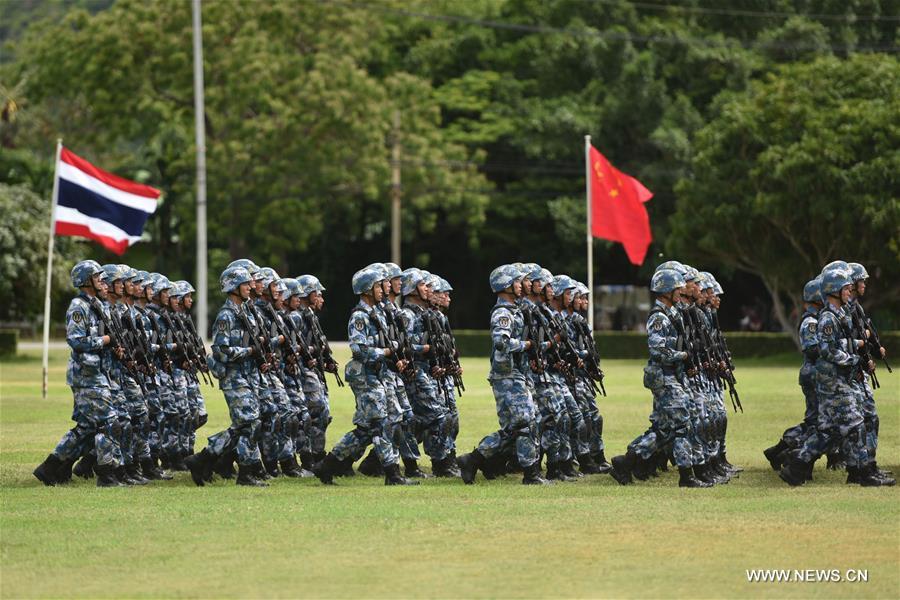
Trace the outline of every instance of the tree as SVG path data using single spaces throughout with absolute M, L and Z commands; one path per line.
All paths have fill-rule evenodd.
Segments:
M 689 260 L 711 261 L 758 276 L 763 281 L 784 331 L 795 331 L 786 302 L 797 312 L 802 304 L 802 285 L 833 259 L 861 262 L 878 281 L 869 304 L 891 305 L 896 311 L 900 284 L 900 123 L 900 62 L 892 56 L 856 54 L 849 59 L 821 58 L 813 62 L 790 64 L 753 83 L 745 92 L 723 94 L 718 100 L 714 117 L 696 136 L 691 177 L 682 178 L 677 187 L 678 201 L 668 248 Z
M 5 215 L 0 222 L 0 321 L 7 320 L 13 321 L 33 319 L 42 313 L 46 269 L 49 220 L 49 198 L 42 198 L 22 185 L 11 186 L 0 183 L 0 214 Z M 60 250 L 65 252 L 67 244 L 63 243 L 55 247 L 52 290 L 57 297 L 62 290 L 70 291 L 69 272 L 73 264 Z

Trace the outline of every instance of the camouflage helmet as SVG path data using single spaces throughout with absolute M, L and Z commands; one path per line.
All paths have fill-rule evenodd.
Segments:
M 85 287 L 89 285 L 91 281 L 91 276 L 103 273 L 101 266 L 95 260 L 85 260 L 77 263 L 72 269 L 70 276 L 73 287 L 78 288 Z
M 852 280 L 855 282 L 868 279 L 869 277 L 868 273 L 863 265 L 859 263 L 849 263 L 849 267 L 851 268 L 852 276 Z
M 572 278 L 567 275 L 562 274 L 554 277 L 550 283 L 553 290 L 554 295 L 561 297 L 566 290 L 576 287 L 576 283 Z
M 389 278 L 389 271 L 385 264 L 380 262 L 376 262 L 368 265 L 365 269 L 373 269 L 379 271 L 381 274 L 381 280 Z
M 427 281 L 426 278 L 425 272 L 416 268 L 410 268 L 403 271 L 401 275 L 401 295 L 406 296 L 411 294 L 416 291 L 417 287 L 420 282 Z
M 101 279 L 107 283 L 110 284 L 117 280 L 123 279 L 124 273 L 119 264 L 103 264 L 101 268 L 103 272 Z
M 720 283 L 717 280 L 713 279 L 713 290 L 714 294 L 718 295 L 722 295 L 724 294 L 724 290 Z
M 261 281 L 266 291 L 268 291 L 270 284 L 275 283 L 281 278 L 274 269 L 270 267 L 261 267 L 258 272 L 253 278 L 258 281 Z
M 425 280 L 427 286 L 431 287 L 433 291 L 441 291 L 438 289 L 440 286 L 440 277 L 433 273 L 429 273 Z
M 298 291 L 296 295 L 300 297 L 306 297 L 314 291 L 322 292 L 326 289 L 315 276 L 309 274 L 305 274 L 296 278 L 298 285 Z
M 179 298 L 185 296 L 188 292 L 189 294 L 187 282 L 180 281 L 176 281 L 172 283 L 172 289 L 170 293 L 170 297 Z
M 716 281 L 712 274 L 709 272 L 702 271 L 704 272 L 700 272 L 700 276 L 699 285 L 702 290 L 711 289 L 715 290 L 715 285 Z
M 655 272 L 659 272 L 660 270 L 667 269 L 675 270 L 683 275 L 685 272 L 685 265 L 678 261 L 670 260 L 660 264 L 656 267 Z
M 489 277 L 489 283 L 493 292 L 497 293 L 502 292 L 512 286 L 514 282 L 522 278 L 520 270 L 513 265 L 507 264 L 496 267 L 491 273 Z
M 852 276 L 852 272 L 850 269 L 832 268 L 821 274 L 822 281 L 821 286 L 822 296 L 835 295 L 839 294 L 842 288 L 853 283 Z
M 803 290 L 803 302 L 821 302 L 821 291 L 822 277 L 820 275 L 806 283 Z
M 298 279 L 292 278 L 285 278 L 281 280 L 285 287 L 285 291 L 283 293 L 283 299 L 286 300 L 293 296 L 300 297 L 301 287 Z
M 238 289 L 241 284 L 250 283 L 252 280 L 250 273 L 245 267 L 239 266 L 228 266 L 222 273 L 219 280 L 222 292 L 226 293 L 230 293 Z
M 159 275 L 154 281 L 151 292 L 153 296 L 157 296 L 163 291 L 172 289 L 173 285 L 169 279 L 163 275 Z
M 365 294 L 370 292 L 375 284 L 384 279 L 384 270 L 366 267 L 354 273 L 351 282 L 353 293 L 359 295 Z
M 685 281 L 683 276 L 678 270 L 674 269 L 665 268 L 663 269 L 658 269 L 651 278 L 650 287 L 651 291 L 659 294 L 668 293 L 685 286 Z
M 541 266 L 536 263 L 522 263 L 522 270 L 524 277 L 530 280 L 533 279 L 533 275 L 540 274 Z
M 690 281 L 694 281 L 700 284 L 700 271 L 690 265 L 684 264 L 684 271 L 683 275 L 686 282 Z
M 449 282 L 449 281 L 441 277 L 439 280 L 439 288 L 435 291 L 444 292 L 449 292 L 453 291 L 453 288 Z
M 821 273 L 823 274 L 827 271 L 837 269 L 853 272 L 850 266 L 847 262 L 840 260 L 836 260 L 829 263 L 823 267 Z
M 185 295 L 188 293 L 193 293 L 196 291 L 195 289 L 188 281 L 184 280 L 180 280 L 176 282 L 176 285 L 180 285 L 185 287 L 186 291 L 181 295 Z
M 244 258 L 232 261 L 225 269 L 233 267 L 241 267 L 246 269 L 251 276 L 254 280 L 260 269 L 252 260 Z
M 122 280 L 131 280 L 138 275 L 138 271 L 131 266 L 124 264 L 119 264 L 119 267 L 122 273 Z
M 402 276 L 402 269 L 396 263 L 390 262 L 382 263 L 387 271 L 387 277 L 391 279 Z
M 133 284 L 134 283 L 143 287 L 144 286 L 148 285 L 151 279 L 150 277 L 150 273 L 144 270 L 139 270 L 133 280 Z
M 576 282 L 576 290 L 575 294 L 578 296 L 585 295 L 589 295 L 589 290 L 586 285 L 580 282 Z

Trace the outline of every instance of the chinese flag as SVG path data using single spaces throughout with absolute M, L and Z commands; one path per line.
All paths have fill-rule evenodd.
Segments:
M 593 236 L 622 243 L 631 263 L 637 265 L 642 265 L 652 237 L 647 210 L 644 204 L 654 195 L 637 180 L 615 169 L 601 153 L 592 146 L 590 148 L 591 230 Z

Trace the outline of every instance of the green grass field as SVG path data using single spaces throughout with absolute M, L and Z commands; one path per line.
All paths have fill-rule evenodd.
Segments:
M 589 476 L 577 482 L 541 487 L 521 486 L 517 476 L 467 487 L 459 481 L 429 480 L 419 487 L 385 488 L 380 480 L 358 476 L 328 488 L 313 480 L 278 480 L 268 489 L 245 489 L 223 482 L 197 489 L 185 474 L 140 488 L 100 489 L 82 479 L 64 487 L 46 488 L 30 474 L 70 425 L 71 397 L 64 383 L 66 353 L 52 353 L 50 399 L 40 399 L 40 357 L 34 353 L 0 364 L 0 549 L 0 591 L 3 597 L 598 597 L 900 597 L 900 488 L 865 489 L 844 485 L 844 475 L 816 469 L 814 483 L 790 490 L 765 463 L 761 450 L 803 415 L 795 364 L 773 361 L 738 364 L 739 389 L 747 413 L 729 416 L 729 459 L 747 469 L 737 481 L 708 490 L 679 490 L 674 471 L 647 484 L 620 487 L 607 475 Z M 606 361 L 608 398 L 601 400 L 608 456 L 616 454 L 647 425 L 650 397 L 642 387 L 640 361 Z M 493 400 L 486 382 L 487 360 L 465 360 L 467 392 L 460 400 L 461 422 L 460 451 L 466 451 L 497 426 Z M 884 374 L 877 397 L 881 419 L 880 465 L 900 474 L 900 373 Z M 746 569 L 868 569 L 868 583 L 747 583 Z M 331 386 L 334 421 L 329 432 L 329 447 L 349 428 L 353 404 L 351 393 Z M 210 416 L 206 435 L 225 428 L 227 413 L 219 391 L 204 389 Z

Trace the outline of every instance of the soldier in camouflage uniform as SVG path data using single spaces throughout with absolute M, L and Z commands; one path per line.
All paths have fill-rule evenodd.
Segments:
M 189 418 L 191 425 L 187 445 L 183 450 L 185 456 L 194 454 L 194 449 L 196 438 L 196 431 L 208 422 L 208 415 L 200 388 L 198 377 L 193 377 L 188 381 L 187 394 L 189 410 Z M 196 333 L 190 312 L 193 305 L 193 299 L 192 294 L 195 290 L 191 284 L 184 280 L 178 280 L 175 285 L 179 292 L 182 312 L 179 313 L 179 317 L 182 321 L 186 330 Z
M 374 308 L 383 298 L 383 287 L 381 283 L 386 275 L 382 269 L 364 268 L 353 275 L 352 290 L 361 298 L 352 311 L 348 325 L 348 337 L 353 358 L 345 367 L 345 378 L 355 396 L 356 408 L 353 419 L 355 429 L 347 433 L 314 469 L 316 475 L 324 484 L 332 484 L 334 477 L 341 468 L 342 461 L 351 456 L 361 456 L 367 446 L 373 443 L 385 473 L 385 485 L 400 485 L 419 484 L 414 480 L 407 480 L 400 475 L 398 454 L 393 444 L 387 411 L 385 390 L 382 382 L 384 378 L 385 359 L 391 356 L 394 348 L 378 346 L 379 331 Z
M 675 322 L 681 291 L 685 286 L 684 276 L 676 270 L 662 268 L 654 273 L 650 287 L 656 299 L 647 321 L 648 343 L 650 357 L 644 371 L 644 386 L 653 392 L 654 402 L 650 428 L 630 444 L 626 454 L 614 457 L 610 473 L 617 482 L 623 485 L 632 483 L 632 477 L 645 480 L 656 467 L 655 455 L 660 449 L 670 452 L 680 472 L 679 487 L 701 488 L 712 486 L 696 478 L 692 469 L 694 462 L 692 443 L 694 437 L 691 409 L 692 398 L 687 390 L 687 375 L 684 366 L 689 354 L 678 348 L 679 335 Z
M 816 363 L 816 392 L 819 410 L 816 431 L 809 435 L 800 449 L 791 452 L 779 474 L 782 479 L 791 486 L 803 485 L 810 478 L 814 461 L 831 448 L 839 448 L 847 465 L 848 482 L 870 487 L 893 485 L 893 480 L 885 480 L 869 468 L 865 424 L 858 389 L 852 382 L 874 369 L 874 364 L 861 364 L 862 359 L 856 350 L 864 345 L 864 340 L 854 339 L 846 321 L 846 308 L 852 292 L 852 271 L 846 263 L 828 265 L 822 274 L 821 292 L 826 305 L 819 313 L 817 328 L 819 354 Z
M 511 264 L 495 268 L 489 277 L 491 288 L 497 295 L 498 299 L 491 316 L 492 353 L 489 379 L 495 398 L 500 426 L 500 430 L 484 438 L 472 453 L 461 456 L 458 460 L 463 480 L 467 484 L 474 483 L 477 472 L 494 455 L 515 447 L 516 455 L 524 473 L 523 484 L 547 484 L 540 473 L 536 425 L 537 410 L 526 382 L 527 360 L 525 353 L 529 350 L 532 342 L 523 339 L 525 327 L 521 312 L 516 303 L 517 298 L 521 297 L 523 273 Z
M 118 417 L 112 399 L 107 374 L 111 363 L 110 336 L 103 333 L 102 322 L 92 306 L 104 285 L 101 280 L 102 270 L 98 263 L 89 260 L 77 263 L 71 273 L 72 286 L 81 291 L 71 302 L 66 314 L 67 342 L 72 349 L 67 371 L 67 383 L 73 390 L 74 402 L 73 419 L 75 426 L 63 436 L 53 452 L 34 471 L 34 475 L 45 485 L 51 486 L 64 481 L 64 463 L 70 463 L 81 455 L 86 445 L 93 444 L 97 459 L 95 469 L 98 487 L 113 487 L 121 485 L 113 474 L 120 463 L 121 452 L 116 441 L 120 437 Z
M 804 310 L 798 330 L 803 361 L 799 375 L 799 383 L 805 399 L 805 412 L 802 422 L 785 430 L 778 443 L 764 451 L 765 457 L 776 472 L 780 471 L 789 451 L 799 449 L 811 433 L 816 430 L 818 419 L 818 401 L 816 395 L 815 366 L 818 355 L 817 321 L 819 312 L 823 306 L 820 290 L 821 284 L 821 276 L 806 282 L 803 291 Z
M 267 486 L 254 475 L 261 470 L 261 457 L 258 445 L 261 438 L 259 402 L 254 381 L 260 368 L 266 369 L 269 363 L 257 366 L 254 347 L 248 344 L 248 338 L 255 330 L 255 326 L 246 310 L 245 304 L 250 302 L 251 274 L 244 267 L 227 267 L 220 277 L 221 290 L 228 295 L 225 303 L 219 311 L 213 326 L 212 352 L 208 361 L 210 370 L 217 378 L 229 409 L 232 424 L 229 428 L 210 437 L 208 446 L 199 453 L 191 456 L 185 461 L 196 485 L 201 486 L 212 478 L 213 468 L 219 457 L 235 451 L 239 466 L 236 484 L 251 486 Z

